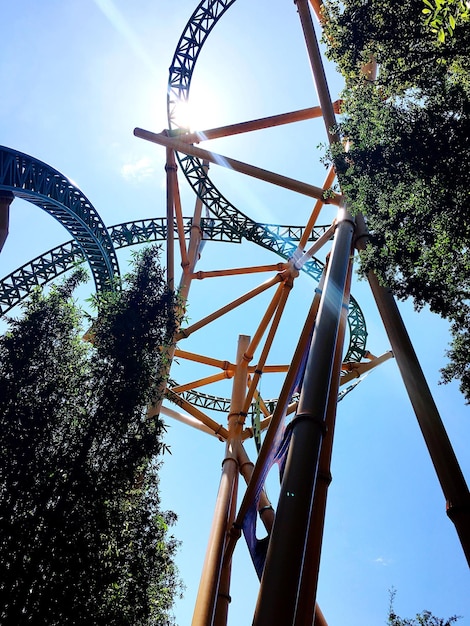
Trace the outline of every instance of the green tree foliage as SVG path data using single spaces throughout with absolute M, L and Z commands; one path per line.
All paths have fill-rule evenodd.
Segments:
M 401 618 L 396 615 L 394 607 L 394 603 L 396 592 L 394 589 L 390 592 L 390 602 L 388 618 L 387 622 L 388 626 L 451 626 L 460 619 L 458 616 L 453 616 L 447 619 L 439 618 L 435 616 L 430 612 L 426 610 L 412 618 Z
M 0 542 L 0 620 L 1 624 L 94 625 L 171 625 L 171 608 L 180 585 L 173 559 L 178 544 L 168 531 L 175 519 L 174 513 L 161 511 L 158 486 L 158 457 L 164 450 L 162 421 L 145 419 L 146 406 L 159 384 L 160 347 L 169 344 L 175 325 L 173 296 L 166 289 L 155 248 L 149 248 L 138 258 L 124 288 L 97 298 L 98 313 L 92 324 L 92 345 L 83 341 L 82 315 L 70 297 L 80 277 L 76 275 L 44 296 L 39 290 L 32 295 L 21 318 L 10 321 L 10 329 L 0 340 Z
M 417 309 L 428 303 L 432 310 L 450 321 L 454 339 L 449 352 L 450 361 L 444 372 L 444 380 L 459 379 L 466 398 L 470 402 L 469 326 L 470 314 L 470 221 L 468 208 L 470 199 L 468 133 L 470 121 L 470 28 L 463 22 L 455 23 L 454 36 L 440 43 L 423 21 L 421 0 L 404 0 L 399 7 L 389 0 L 328 0 L 324 16 L 324 29 L 329 55 L 338 65 L 346 80 L 340 132 L 351 141 L 347 153 L 340 145 L 331 156 L 336 164 L 341 185 L 349 200 L 351 211 L 365 214 L 371 234 L 371 243 L 362 258 L 364 270 L 373 268 L 383 283 L 389 285 L 400 298 L 412 297 Z M 371 82 L 360 69 L 374 57 L 379 67 L 377 79 Z
M 453 36 L 456 26 L 459 22 L 464 23 L 468 23 L 470 19 L 470 9 L 467 0 L 423 0 L 424 6 L 422 12 L 426 17 L 425 22 L 436 35 L 439 42 L 443 43 L 448 35 Z

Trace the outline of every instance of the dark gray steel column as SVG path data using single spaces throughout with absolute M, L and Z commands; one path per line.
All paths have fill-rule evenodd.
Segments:
M 455 526 L 465 554 L 470 567 L 470 494 L 467 485 L 421 367 L 393 296 L 390 290 L 380 285 L 374 273 L 369 271 L 367 277 L 392 348 L 397 363 L 442 489 L 446 500 L 447 513 Z M 367 239 L 367 229 L 363 216 L 357 216 L 360 240 L 356 244 L 358 249 L 364 249 Z
M 287 459 L 272 535 L 270 541 L 253 624 L 257 626 L 291 626 L 294 622 L 314 491 L 319 457 L 324 429 L 338 332 L 343 302 L 343 297 L 351 249 L 354 223 L 343 209 L 340 215 L 329 263 L 318 315 L 314 331 L 296 417 L 292 427 L 292 437 Z
M 14 198 L 14 194 L 9 191 L 0 191 L 0 251 L 1 251 L 8 235 L 9 227 L 9 208 Z

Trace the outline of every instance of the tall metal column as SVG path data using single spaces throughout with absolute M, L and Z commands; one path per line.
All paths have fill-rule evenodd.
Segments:
M 8 235 L 9 227 L 9 208 L 14 198 L 14 194 L 9 191 L 0 191 L 0 251 L 1 251 Z
M 332 479 L 330 470 L 340 382 L 340 372 L 343 359 L 343 347 L 347 323 L 353 261 L 351 259 L 349 263 L 347 282 L 343 299 L 343 304 L 334 359 L 334 364 L 325 422 L 326 426 L 326 431 L 319 458 L 318 474 L 316 482 L 313 503 L 309 525 L 305 556 L 303 566 L 294 626 L 302 626 L 309 625 L 320 626 L 324 623 L 324 619 L 316 604 L 316 597 L 327 500 L 328 489 Z
M 345 210 L 341 210 L 339 217 L 317 319 L 314 331 L 296 417 L 292 426 L 292 436 L 286 463 L 273 530 L 269 545 L 253 625 L 258 626 L 290 626 L 294 624 L 306 545 L 320 450 L 325 427 L 325 421 L 331 382 L 333 374 L 333 366 L 354 229 L 354 222 Z
M 397 363 L 411 402 L 447 503 L 447 513 L 455 526 L 467 560 L 470 567 L 470 494 L 465 480 L 421 367 L 393 296 L 390 290 L 380 285 L 377 278 L 373 272 L 369 272 L 367 277 L 392 348 Z M 365 248 L 367 239 L 367 228 L 362 216 L 358 216 L 358 239 L 355 246 L 360 250 Z
M 247 387 L 248 371 L 248 361 L 243 358 L 251 339 L 242 334 L 239 338 L 230 412 L 228 419 L 228 429 L 229 433 L 226 445 L 226 452 L 222 468 L 222 473 L 208 545 L 193 616 L 192 626 L 211 626 L 214 622 L 215 612 L 221 577 L 223 557 L 233 500 L 236 496 L 236 488 L 239 471 L 237 457 L 237 447 L 241 438 L 242 426 L 239 419 L 239 414 L 242 409 Z M 229 577 L 225 576 L 225 582 L 229 583 Z M 228 596 L 228 590 L 224 589 L 224 594 Z M 221 618 L 219 613 L 219 624 Z

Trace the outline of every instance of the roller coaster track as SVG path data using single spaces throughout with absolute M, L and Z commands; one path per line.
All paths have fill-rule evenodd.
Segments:
M 5 314 L 24 300 L 33 288 L 44 285 L 73 268 L 76 264 L 85 262 L 86 258 L 81 247 L 72 239 L 48 251 L 18 268 L 0 281 L 0 316 Z M 120 249 L 135 245 L 158 241 L 165 241 L 167 237 L 167 227 L 166 218 L 153 218 L 127 222 L 110 226 L 108 232 L 115 249 Z M 352 337 L 348 353 L 345 360 L 360 360 L 364 350 L 366 335 L 362 312 L 353 298 L 349 310 L 349 323 Z M 202 220 L 201 226 L 206 240 L 230 243 L 241 243 L 241 237 L 226 225 L 225 221 L 211 218 Z M 228 413 L 230 401 L 226 398 L 188 390 L 180 395 L 196 407 Z M 298 241 L 302 236 L 304 228 L 299 226 L 263 225 L 278 237 L 288 239 L 293 242 Z M 313 230 L 310 241 L 314 241 L 320 237 L 328 227 L 320 226 Z M 184 218 L 185 231 L 188 236 L 191 229 L 192 218 Z M 276 400 L 264 400 L 267 407 L 274 408 Z M 308 274 L 310 269 L 308 263 L 304 269 Z M 250 415 L 254 410 L 252 406 Z
M 199 4 L 189 20 L 178 42 L 169 71 L 167 108 L 170 131 L 175 135 L 180 135 L 184 130 L 176 122 L 177 107 L 179 103 L 188 101 L 191 82 L 196 63 L 202 48 L 210 33 L 218 21 L 236 0 L 205 0 Z M 297 246 L 293 239 L 281 237 L 268 226 L 254 221 L 228 201 L 212 182 L 202 161 L 195 156 L 177 154 L 179 164 L 186 178 L 193 189 L 206 206 L 216 217 L 225 221 L 228 227 L 249 241 L 273 251 L 287 260 L 295 253 Z M 367 334 L 364 316 L 355 299 L 351 296 L 348 321 L 350 333 L 350 343 L 345 360 L 360 361 L 364 355 Z M 312 259 L 306 271 L 318 281 L 323 270 L 323 264 L 316 259 Z
M 176 121 L 178 103 L 188 101 L 192 77 L 199 54 L 209 34 L 223 14 L 234 4 L 235 0 L 207 0 L 199 5 L 191 17 L 177 45 L 169 71 L 168 98 L 167 105 L 170 130 L 176 135 L 181 135 L 182 130 Z M 231 203 L 215 186 L 208 175 L 202 161 L 196 157 L 178 154 L 178 160 L 181 168 L 190 185 L 206 206 L 215 216 L 226 221 L 230 228 L 248 240 L 272 251 L 286 259 L 290 258 L 296 250 L 296 244 L 288 239 L 280 238 L 265 225 L 254 221 Z M 308 272 L 318 281 L 322 272 L 322 265 L 318 260 L 313 259 Z
M 71 240 L 56 247 L 28 262 L 0 280 L 0 315 L 4 315 L 23 300 L 34 287 L 46 284 L 63 273 L 72 269 L 75 264 L 86 261 L 86 254 L 75 240 Z M 119 249 L 148 242 L 167 241 L 167 229 L 166 218 L 161 217 L 141 220 L 137 220 L 110 226 L 108 230 L 109 236 L 115 249 Z M 230 243 L 241 243 L 242 238 L 221 219 L 201 219 L 201 226 L 206 240 Z M 304 228 L 297 226 L 263 225 L 279 238 L 297 241 L 302 235 Z M 320 226 L 313 231 L 309 241 L 314 241 L 325 232 L 327 226 Z M 192 222 L 192 218 L 184 218 L 185 232 L 189 237 Z M 306 272 L 309 273 L 310 267 L 306 267 Z
M 6 147 L 0 147 L 0 191 L 9 191 L 17 197 L 28 201 L 39 207 L 57 219 L 68 231 L 73 238 L 76 246 L 89 263 L 97 291 L 101 290 L 114 276 L 119 275 L 119 267 L 114 247 L 108 232 L 97 211 L 83 193 L 66 177 L 48 165 L 30 156 Z M 58 263 L 60 272 L 60 254 L 50 256 L 49 263 Z

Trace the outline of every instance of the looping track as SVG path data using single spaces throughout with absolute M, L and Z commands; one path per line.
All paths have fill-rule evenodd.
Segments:
M 191 187 L 211 212 L 241 237 L 260 246 L 271 250 L 283 258 L 288 259 L 294 254 L 297 246 L 292 240 L 280 237 L 265 225 L 254 221 L 228 201 L 212 182 L 202 161 L 194 156 L 177 154 L 180 166 Z M 203 0 L 196 9 L 189 20 L 177 45 L 169 71 L 168 98 L 167 102 L 169 126 L 171 131 L 180 130 L 175 122 L 177 103 L 188 101 L 192 77 L 200 52 L 210 33 L 220 19 L 237 0 Z M 348 320 L 350 335 L 350 341 L 345 361 L 360 361 L 365 354 L 367 333 L 364 316 L 356 300 L 351 295 Z M 318 281 L 322 272 L 322 263 L 314 257 L 303 270 Z

